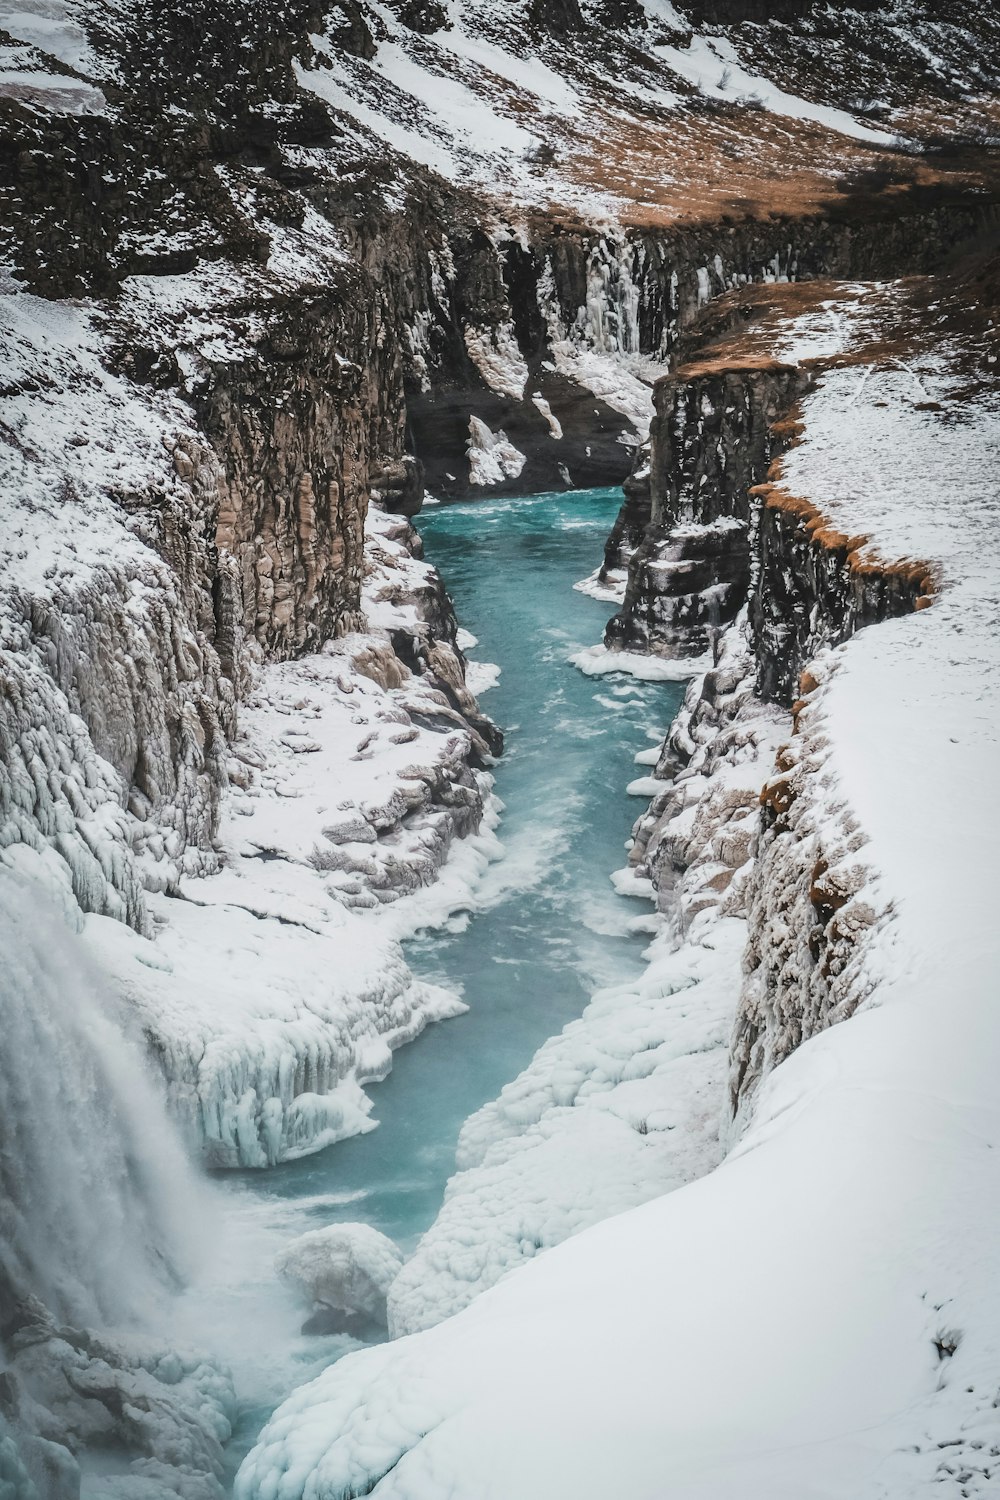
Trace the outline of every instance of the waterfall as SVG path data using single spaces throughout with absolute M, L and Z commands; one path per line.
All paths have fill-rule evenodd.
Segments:
M 85 1327 L 147 1322 L 173 1284 L 192 1267 L 197 1226 L 204 1230 L 207 1195 L 186 1160 L 141 1047 L 130 1037 L 81 941 L 39 885 L 0 871 L 0 1309 L 28 1293 L 40 1298 L 57 1318 Z

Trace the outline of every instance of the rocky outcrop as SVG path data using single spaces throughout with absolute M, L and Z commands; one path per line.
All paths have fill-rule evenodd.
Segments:
M 408 328 L 404 356 L 409 441 L 426 466 L 428 488 L 445 499 L 484 493 L 467 460 L 471 424 L 481 422 L 492 433 L 501 433 L 523 459 L 515 474 L 496 474 L 489 493 L 529 493 L 576 486 L 629 485 L 628 469 L 650 414 L 650 385 L 710 300 L 741 286 L 759 282 L 923 272 L 980 231 L 990 211 L 964 202 L 941 201 L 889 218 L 840 216 L 719 223 L 691 228 L 598 233 L 580 226 L 533 223 L 526 236 L 499 222 L 489 236 L 479 230 L 465 238 L 452 233 L 433 253 L 434 274 L 412 276 L 421 293 L 400 309 Z M 623 524 L 634 537 L 642 504 L 638 497 Z
M 848 536 L 831 524 L 814 503 L 791 495 L 782 487 L 780 458 L 772 467 L 771 480 L 754 491 L 759 504 L 759 575 L 750 604 L 758 666 L 758 691 L 773 702 L 792 703 L 807 665 L 824 646 L 843 642 L 859 628 L 928 606 L 935 588 L 932 566 L 919 560 L 885 561 L 870 547 L 868 536 Z
M 626 563 L 628 576 L 623 607 L 607 626 L 606 641 L 611 649 L 644 650 L 671 656 L 697 655 L 710 648 L 748 600 L 759 692 L 767 700 L 791 705 L 801 671 L 819 649 L 846 640 L 857 628 L 925 606 L 934 590 L 932 568 L 916 559 L 888 564 L 869 546 L 867 536 L 849 536 L 832 526 L 812 502 L 790 495 L 782 484 L 781 452 L 798 437 L 795 402 L 814 380 L 813 370 L 764 356 L 719 356 L 686 365 L 656 385 L 656 411 L 648 454 L 627 484 L 625 502 L 606 550 L 604 576 Z
M 777 751 L 774 771 L 761 790 L 759 827 L 754 846 L 755 867 L 749 888 L 747 945 L 743 959 L 744 977 L 730 1050 L 730 1107 L 737 1128 L 746 1121 L 760 1081 L 809 1036 L 854 1014 L 875 988 L 877 977 L 868 963 L 870 937 L 891 913 L 864 855 L 866 837 L 840 792 L 829 762 L 831 745 L 818 690 L 832 663 L 820 659 L 804 674 L 793 734 Z
M 817 0 L 681 0 L 680 10 L 695 24 L 727 25 L 745 22 L 760 24 L 772 21 L 791 22 L 801 19 L 820 7 Z M 861 12 L 885 9 L 884 0 L 835 0 L 835 4 Z
M 224 475 L 218 498 L 215 543 L 223 562 L 213 582 L 220 633 L 225 634 L 234 615 L 246 636 L 256 641 L 268 657 L 284 658 L 317 647 L 359 611 L 365 515 L 372 481 L 392 493 L 393 467 L 402 467 L 398 354 L 382 323 L 383 309 L 350 278 L 341 291 L 291 300 L 280 298 L 266 305 L 267 331 L 249 360 L 210 369 L 195 396 L 203 424 L 218 453 Z M 403 504 L 419 503 L 419 481 L 404 474 L 395 483 Z
M 751 582 L 751 559 L 757 545 L 757 517 L 751 490 L 767 472 L 776 443 L 772 426 L 809 380 L 797 367 L 763 359 L 728 366 L 724 361 L 684 367 L 656 385 L 656 411 L 648 461 L 633 478 L 620 527 L 623 542 L 638 532 L 642 505 L 648 493 L 649 520 L 628 560 L 628 580 L 623 607 L 609 624 L 605 638 L 611 649 L 648 650 L 671 656 L 698 655 L 710 647 L 744 605 Z M 622 546 L 613 538 L 605 568 Z

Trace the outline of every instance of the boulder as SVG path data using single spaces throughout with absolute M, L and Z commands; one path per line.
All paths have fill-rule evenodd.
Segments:
M 350 1314 L 362 1314 L 384 1326 L 386 1322 L 386 1299 L 389 1287 L 403 1265 L 403 1255 L 391 1240 L 370 1226 L 359 1223 L 348 1223 L 307 1232 L 292 1242 L 277 1258 L 275 1264 L 278 1275 L 286 1282 L 302 1292 L 311 1303 Z

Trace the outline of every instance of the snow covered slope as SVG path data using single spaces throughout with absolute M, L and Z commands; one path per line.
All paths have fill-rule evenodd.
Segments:
M 426 6 L 423 24 L 414 24 L 412 9 L 381 2 L 362 7 L 353 45 L 345 46 L 344 7 L 333 7 L 311 66 L 299 66 L 299 82 L 388 149 L 462 184 L 475 183 L 503 203 L 632 224 L 705 217 L 740 195 L 815 208 L 826 194 L 822 182 L 897 149 L 900 137 L 923 133 L 914 115 L 937 93 L 948 100 L 937 121 L 950 128 L 992 107 L 989 64 L 969 47 L 978 26 L 996 24 L 975 6 L 950 21 L 917 5 L 801 16 L 792 28 L 778 14 L 766 25 L 721 26 L 699 13 L 703 7 L 649 0 L 606 6 L 535 6 L 519 0 L 451 0 L 447 6 Z
M 348 1360 L 285 1403 L 242 1470 L 237 1495 L 338 1498 L 363 1491 L 415 1500 L 448 1494 L 662 1497 L 821 1496 L 858 1500 L 949 1493 L 985 1497 L 994 1492 L 1000 1451 L 994 1409 L 1000 1314 L 992 1263 L 998 1223 L 1000 1117 L 994 1084 L 1000 1048 L 994 1000 L 1000 950 L 991 906 L 1000 810 L 991 772 L 997 756 L 997 512 L 995 479 L 1000 407 L 985 348 L 944 337 L 902 368 L 830 371 L 802 404 L 803 436 L 785 459 L 784 481 L 889 562 L 918 555 L 939 578 L 932 608 L 868 629 L 821 659 L 795 734 L 797 823 L 764 845 L 752 878 L 773 920 L 793 908 L 798 879 L 808 881 L 827 829 L 854 828 L 848 855 L 872 908 L 892 913 L 863 934 L 862 1008 L 799 1046 L 763 1083 L 748 1128 L 722 1165 L 701 1181 L 598 1225 L 536 1259 L 437 1328 Z

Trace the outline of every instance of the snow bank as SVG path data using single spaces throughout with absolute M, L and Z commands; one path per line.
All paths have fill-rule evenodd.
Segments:
M 390 1290 L 390 1331 L 396 1336 L 427 1328 L 458 1311 L 515 1267 L 595 1223 L 704 1174 L 717 1162 L 728 1041 L 745 932 L 742 921 L 717 924 L 677 954 L 669 937 L 656 940 L 648 970 L 639 985 L 599 992 L 582 1016 L 544 1046 L 521 1075 L 463 1126 L 457 1153 L 458 1173 L 449 1182 L 443 1209 Z
M 620 605 L 624 602 L 625 589 L 627 581 L 627 572 L 619 569 L 608 570 L 605 578 L 600 577 L 604 570 L 599 568 L 585 578 L 574 584 L 574 589 L 600 601 Z
M 362 1084 L 386 1076 L 394 1049 L 414 1039 L 428 1023 L 457 1015 L 466 1008 L 455 994 L 411 975 L 399 942 L 466 903 L 470 888 L 497 850 L 490 776 L 468 767 L 474 730 L 424 677 L 410 673 L 393 653 L 390 630 L 420 636 L 423 593 L 437 597 L 437 577 L 395 538 L 400 522 L 372 508 L 365 610 L 381 628 L 328 643 L 323 653 L 261 669 L 230 748 L 229 779 L 216 841 L 222 867 L 212 878 L 184 880 L 178 894 L 148 897 L 157 930 L 155 945 L 99 917 L 88 922 L 88 940 L 155 1038 L 175 1107 L 213 1165 L 263 1166 L 296 1157 L 375 1126 Z

